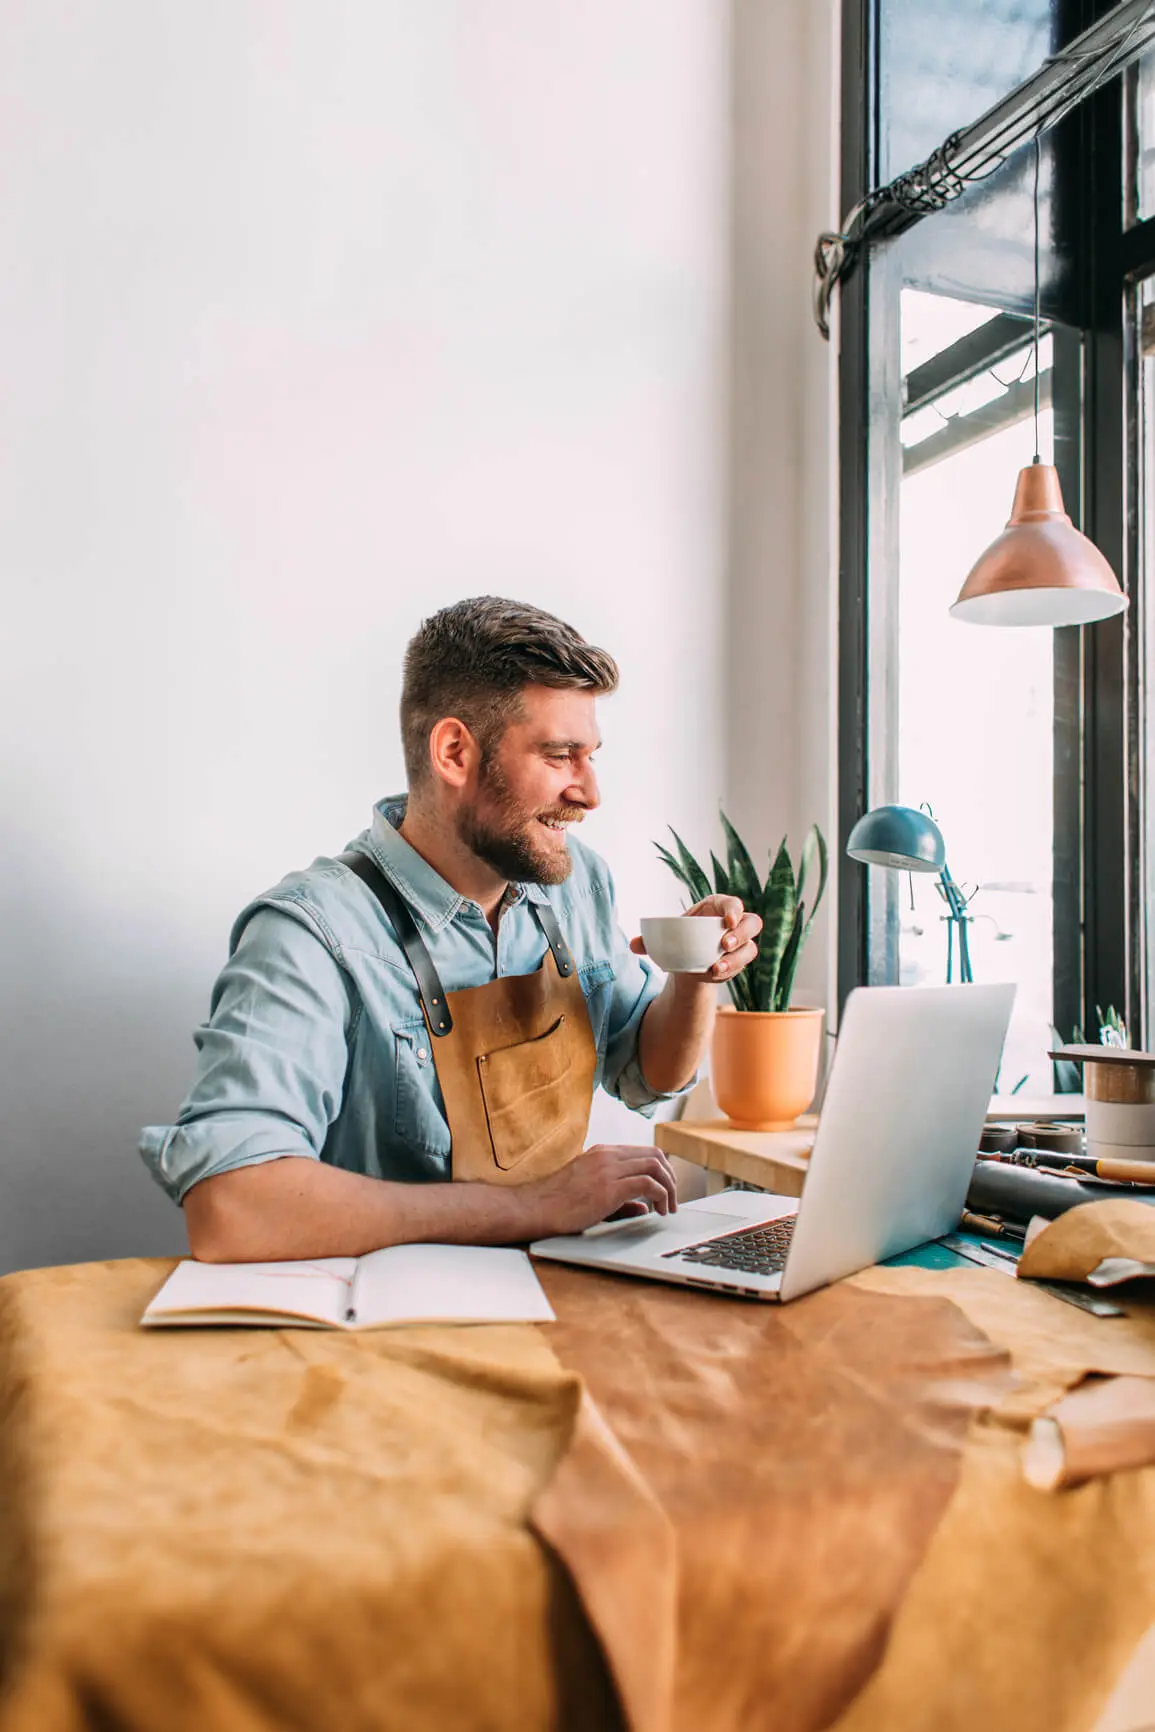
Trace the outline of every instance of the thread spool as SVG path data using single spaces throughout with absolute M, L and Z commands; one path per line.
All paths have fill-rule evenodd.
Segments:
M 1049 1121 L 1026 1122 L 1019 1127 L 1019 1142 L 1021 1147 L 1060 1154 L 1078 1154 L 1082 1153 L 1083 1137 L 1081 1130 L 1076 1126 Z
M 1155 1162 L 1155 1054 L 1126 1049 L 1097 1046 L 1065 1047 L 1050 1056 L 1071 1059 L 1084 1066 L 1087 1154 L 1099 1159 L 1116 1158 Z

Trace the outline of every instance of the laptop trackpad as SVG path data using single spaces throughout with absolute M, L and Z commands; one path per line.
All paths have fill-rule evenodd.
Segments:
M 763 1192 L 730 1190 L 684 1205 L 682 1212 L 699 1217 L 707 1213 L 710 1217 L 725 1216 L 730 1226 L 736 1220 L 755 1225 L 761 1222 L 795 1214 L 799 1205 L 799 1198 Z
M 633 1238 L 614 1235 L 604 1244 L 607 1254 L 626 1250 L 627 1243 L 632 1254 L 644 1254 L 646 1261 L 655 1261 L 671 1252 L 726 1234 L 797 1213 L 798 1199 L 774 1197 L 757 1193 L 734 1193 L 744 1200 L 741 1209 L 714 1206 L 730 1199 L 719 1197 L 697 1201 L 678 1210 L 675 1215 L 658 1219 L 659 1224 Z M 702 1206 L 707 1200 L 711 1207 Z

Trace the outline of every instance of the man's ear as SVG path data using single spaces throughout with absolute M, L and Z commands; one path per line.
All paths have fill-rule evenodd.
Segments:
M 459 718 L 447 717 L 438 721 L 431 732 L 429 744 L 431 765 L 434 772 L 444 783 L 453 788 L 464 789 L 475 778 L 480 766 L 482 755 L 477 741 L 467 726 Z

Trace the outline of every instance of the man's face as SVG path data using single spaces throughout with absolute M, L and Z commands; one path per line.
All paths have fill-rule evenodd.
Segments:
M 460 839 L 477 855 L 508 881 L 555 885 L 567 879 L 572 867 L 567 841 L 568 827 L 600 804 L 592 754 L 600 747 L 593 693 L 529 686 L 522 692 L 521 716 L 510 723 L 496 749 L 482 765 L 474 794 L 459 807 L 457 822 Z

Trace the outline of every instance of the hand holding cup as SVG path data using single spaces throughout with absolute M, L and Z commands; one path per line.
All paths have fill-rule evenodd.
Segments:
M 727 981 L 752 963 L 757 957 L 757 941 L 763 922 L 757 914 L 747 911 L 737 897 L 713 894 L 681 916 L 642 920 L 642 936 L 631 941 L 631 949 L 640 954 L 649 954 L 667 973 L 691 975 L 712 982 Z

